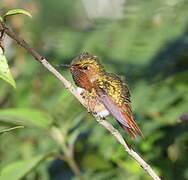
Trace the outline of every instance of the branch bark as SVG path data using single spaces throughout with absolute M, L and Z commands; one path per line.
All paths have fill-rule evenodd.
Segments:
M 25 40 L 19 37 L 10 29 L 4 26 L 5 25 L 1 23 L 0 26 L 0 31 L 4 31 L 10 38 L 14 39 L 17 43 L 18 44 L 28 51 L 31 55 L 47 69 L 53 74 L 57 77 L 56 78 L 60 80 L 64 85 L 77 99 L 83 106 L 87 108 L 84 102 L 84 101 L 80 95 L 68 80 L 67 80 L 50 64 L 47 59 L 42 56 L 36 51 L 27 44 Z M 99 124 L 100 124 L 109 131 L 124 148 L 127 153 L 138 162 L 139 165 L 151 176 L 153 180 L 161 180 L 160 178 L 154 171 L 149 164 L 146 163 L 143 158 L 138 155 L 132 148 L 130 148 L 117 129 L 114 128 L 110 123 L 103 119 L 101 119 L 93 114 L 93 115 Z

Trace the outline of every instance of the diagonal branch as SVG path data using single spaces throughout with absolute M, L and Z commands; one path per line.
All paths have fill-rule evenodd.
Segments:
M 13 39 L 21 46 L 25 49 L 39 62 L 47 69 L 53 74 L 57 77 L 56 78 L 60 80 L 64 85 L 77 99 L 83 106 L 87 108 L 84 102 L 84 101 L 80 95 L 68 80 L 67 80 L 50 64 L 47 59 L 43 57 L 26 43 L 23 39 L 19 37 L 10 29 L 6 27 L 1 23 L 0 24 L 0 31 L 4 31 L 9 37 Z M 100 124 L 109 131 L 124 148 L 127 153 L 134 158 L 143 169 L 155 180 L 161 180 L 159 176 L 154 172 L 150 165 L 145 162 L 132 148 L 130 148 L 117 129 L 114 128 L 110 123 L 105 120 L 101 119 L 93 114 L 99 124 Z

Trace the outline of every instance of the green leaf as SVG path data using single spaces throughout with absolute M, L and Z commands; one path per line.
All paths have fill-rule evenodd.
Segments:
M 46 113 L 35 109 L 23 108 L 11 108 L 9 109 L 1 109 L 0 112 L 0 122 L 17 125 L 29 126 L 33 127 L 45 128 L 45 129 L 49 128 L 52 122 L 52 118 Z
M 11 128 L 0 130 L 0 135 L 7 132 L 20 128 L 24 128 L 24 126 L 16 126 Z
M 0 46 L 0 78 L 1 78 L 9 83 L 15 88 L 16 86 L 16 84 L 13 78 L 8 66 L 6 57 L 5 56 L 2 48 Z
M 42 162 L 50 155 L 49 152 L 47 153 L 33 157 L 29 159 L 24 160 L 20 160 L 9 164 L 2 169 L 0 173 L 0 180 L 19 180 L 24 177 L 35 168 Z
M 3 22 L 3 19 L 0 15 L 0 22 Z
M 31 17 L 33 16 L 27 11 L 22 9 L 15 9 L 8 11 L 4 16 L 3 14 L 3 18 L 7 18 L 5 17 L 18 14 L 21 14 Z

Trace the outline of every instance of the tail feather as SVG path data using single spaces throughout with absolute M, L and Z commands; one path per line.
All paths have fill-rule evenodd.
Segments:
M 136 135 L 133 129 L 129 128 L 123 126 L 123 129 L 125 129 L 129 136 L 134 139 L 136 138 Z
M 127 121 L 127 123 L 130 127 L 131 128 L 125 127 L 123 125 L 123 127 L 128 133 L 130 137 L 135 138 L 136 138 L 136 135 L 138 135 L 142 137 L 143 139 L 144 137 L 144 136 L 142 132 L 136 123 L 133 118 L 132 113 L 131 111 L 127 111 L 123 113 L 124 116 Z

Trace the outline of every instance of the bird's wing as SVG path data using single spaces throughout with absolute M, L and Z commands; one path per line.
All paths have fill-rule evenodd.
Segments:
M 98 89 L 98 93 L 100 101 L 103 103 L 106 108 L 112 115 L 128 133 L 130 137 L 135 138 L 137 134 L 144 138 L 144 136 L 140 129 L 134 120 L 132 114 L 131 108 L 128 104 L 123 105 L 123 108 L 118 107 L 117 105 L 112 99 L 104 90 L 100 89 L 99 91 Z
M 124 117 L 119 109 L 118 107 L 117 109 L 117 106 L 113 101 L 111 97 L 104 91 L 101 89 L 97 91 L 97 92 L 99 96 L 100 101 L 103 103 L 106 108 L 119 122 L 119 123 L 128 128 L 130 128 L 130 127 L 127 122 L 128 121 L 124 119 L 126 118 Z
M 121 105 L 121 107 L 113 100 L 116 99 L 112 97 L 113 95 L 108 92 L 108 91 L 109 83 L 108 86 L 103 88 L 100 87 L 97 91 L 97 93 L 101 102 L 103 103 L 106 108 L 119 123 L 128 133 L 132 138 L 135 138 L 137 134 L 141 136 L 141 137 L 145 137 L 144 136 L 140 129 L 134 120 L 131 108 L 129 90 L 126 84 L 120 84 L 122 85 L 117 88 L 122 90 L 123 98 L 123 105 Z M 115 77 L 116 78 L 115 81 L 116 85 L 118 85 L 122 82 L 120 81 L 122 80 L 118 79 L 120 77 Z M 114 93 L 115 94 L 117 90 L 115 90 Z M 106 84 L 109 82 L 105 82 Z M 114 87 L 113 87 L 114 89 L 116 88 Z M 113 77 L 114 78 L 114 74 Z

